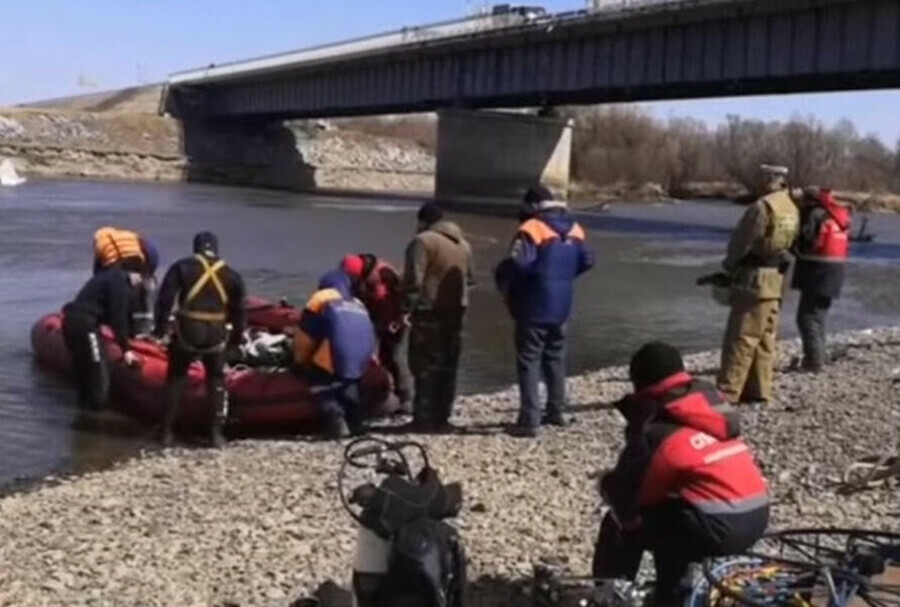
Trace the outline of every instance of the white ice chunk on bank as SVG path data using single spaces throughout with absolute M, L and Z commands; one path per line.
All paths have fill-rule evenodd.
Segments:
M 0 186 L 16 186 L 25 182 L 26 178 L 19 175 L 12 161 L 8 158 L 0 162 Z

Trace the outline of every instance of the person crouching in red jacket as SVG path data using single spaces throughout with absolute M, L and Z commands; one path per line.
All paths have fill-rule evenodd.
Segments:
M 768 487 L 748 445 L 741 439 L 737 415 L 723 410 L 727 403 L 713 385 L 696 380 L 686 372 L 679 351 L 665 344 L 653 342 L 641 348 L 632 358 L 629 375 L 636 391 L 616 404 L 627 421 L 626 444 L 615 468 L 601 479 L 600 492 L 611 509 L 602 522 L 593 560 L 593 574 L 596 579 L 620 578 L 635 579 L 644 550 L 652 551 L 657 575 L 654 605 L 669 607 L 680 603 L 681 583 L 691 564 L 707 558 L 745 552 L 764 534 L 769 518 Z
M 404 296 L 400 289 L 400 274 L 391 264 L 371 254 L 363 253 L 344 257 L 341 264 L 342 270 L 353 279 L 355 294 L 366 306 L 374 325 L 378 342 L 378 356 L 381 363 L 392 377 L 394 390 L 399 402 L 399 413 L 411 413 L 412 392 L 411 387 L 412 382 L 405 355 L 405 339 L 407 332 L 407 325 L 404 318 L 403 305 Z

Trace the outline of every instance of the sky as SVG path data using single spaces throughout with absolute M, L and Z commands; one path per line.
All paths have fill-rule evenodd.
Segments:
M 179 70 L 301 48 L 466 15 L 469 10 L 485 3 L 468 0 L 163 0 L 0 0 L 0 106 L 165 80 L 166 75 Z M 814 116 L 829 124 L 846 117 L 854 122 L 861 133 L 874 133 L 892 148 L 900 136 L 900 91 L 800 95 L 681 101 L 646 104 L 650 111 L 662 118 L 686 116 L 703 119 L 715 126 L 729 114 L 772 120 L 784 120 L 796 116 Z M 583 0 L 531 0 L 523 4 L 542 5 L 554 12 L 584 8 Z

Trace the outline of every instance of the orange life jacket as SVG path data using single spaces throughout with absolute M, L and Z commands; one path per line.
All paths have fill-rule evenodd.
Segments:
M 125 259 L 134 258 L 145 260 L 139 236 L 134 232 L 127 230 L 110 227 L 102 227 L 94 233 L 94 249 L 95 257 L 103 267 L 107 267 Z

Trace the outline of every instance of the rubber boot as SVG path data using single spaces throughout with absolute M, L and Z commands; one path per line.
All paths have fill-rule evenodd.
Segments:
M 221 449 L 225 447 L 226 441 L 223 430 L 223 420 L 215 419 L 212 424 L 210 440 L 212 448 L 217 449 Z
M 328 417 L 325 421 L 325 437 L 332 440 L 339 440 L 351 436 L 351 432 L 346 420 L 343 416 L 338 415 L 334 415 Z
M 210 438 L 212 447 L 216 449 L 224 448 L 226 444 L 226 440 L 224 434 L 224 426 L 227 420 L 228 414 L 228 394 L 226 388 L 220 382 L 212 387 L 212 396 L 214 412 Z
M 160 441 L 163 448 L 171 448 L 174 444 L 174 427 L 179 413 L 181 396 L 185 384 L 186 378 L 180 378 L 170 382 L 167 388 L 166 401 L 166 406 L 161 433 Z

